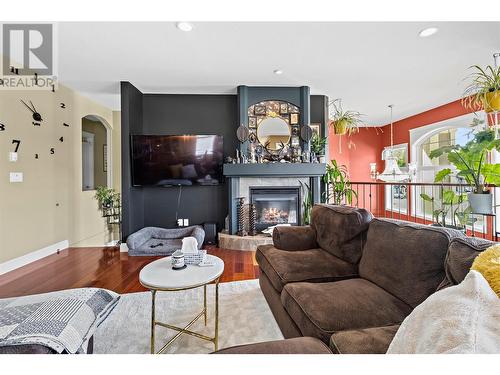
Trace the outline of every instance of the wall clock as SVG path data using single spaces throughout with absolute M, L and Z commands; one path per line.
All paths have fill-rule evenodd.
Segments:
M 41 113 L 37 110 L 35 106 L 31 100 L 28 100 L 29 104 L 25 101 L 21 99 L 21 103 L 28 109 L 31 115 L 32 121 L 32 125 L 40 127 L 43 120 Z M 17 153 L 24 150 L 20 147 L 21 145 L 21 139 L 12 139 L 13 150 L 12 151 Z M 0 132 L 6 132 L 7 128 L 5 124 L 0 122 Z M 48 154 L 54 155 L 56 151 L 52 144 L 48 151 Z M 60 143 L 64 142 L 64 135 L 59 135 L 57 139 Z M 58 105 L 60 109 L 67 109 L 66 105 L 63 103 L 59 103 Z M 38 152 L 34 154 L 35 159 L 40 159 L 40 155 L 43 153 Z M 62 126 L 65 127 L 69 127 L 70 125 L 63 121 Z

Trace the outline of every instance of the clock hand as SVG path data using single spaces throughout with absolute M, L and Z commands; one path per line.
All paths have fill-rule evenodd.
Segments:
M 34 112 L 38 112 L 33 104 L 31 100 L 30 99 L 30 103 L 34 111 Z
M 35 113 L 35 111 L 33 111 L 33 109 L 29 106 L 21 99 L 21 102 L 33 113 Z

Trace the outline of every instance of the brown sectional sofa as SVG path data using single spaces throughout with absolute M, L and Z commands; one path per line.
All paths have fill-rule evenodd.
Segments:
M 318 340 L 329 346 L 333 353 L 385 353 L 403 319 L 418 305 L 437 290 L 461 282 L 469 270 L 473 260 L 478 253 L 491 246 L 492 242 L 468 237 L 454 230 L 387 219 L 374 219 L 367 210 L 344 206 L 316 205 L 312 211 L 311 227 L 277 227 L 273 235 L 274 245 L 259 246 L 256 256 L 261 271 L 260 282 L 261 288 L 285 338 L 308 337 L 278 342 L 257 344 L 226 349 L 222 352 L 255 353 L 265 352 L 270 353 L 310 353 L 316 350 L 320 353 Z

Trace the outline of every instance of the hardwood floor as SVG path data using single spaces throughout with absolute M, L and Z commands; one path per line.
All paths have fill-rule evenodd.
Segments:
M 109 289 L 119 293 L 126 293 L 144 291 L 147 290 L 141 286 L 138 279 L 139 272 L 148 263 L 161 257 L 148 256 L 140 257 L 129 257 L 127 253 L 120 253 L 119 248 L 109 247 L 89 247 L 85 248 L 73 248 L 67 249 L 0 276 L 0 298 L 42 293 L 64 289 L 86 287 L 99 287 Z M 251 279 L 257 278 L 259 274 L 258 266 L 255 260 L 255 251 L 248 251 L 230 250 L 208 247 L 208 253 L 215 255 L 224 260 L 225 269 L 221 278 L 221 282 Z

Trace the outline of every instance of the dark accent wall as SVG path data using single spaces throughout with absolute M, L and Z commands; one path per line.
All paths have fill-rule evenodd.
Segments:
M 126 239 L 128 235 L 146 226 L 176 227 L 175 220 L 179 187 L 132 187 L 131 179 L 130 135 L 135 134 L 167 135 L 184 134 L 200 135 L 207 134 L 223 135 L 224 140 L 224 156 L 234 156 L 237 147 L 236 130 L 238 126 L 238 110 L 237 95 L 188 95 L 166 94 L 144 94 L 128 82 L 121 82 L 122 129 L 122 186 L 123 208 L 123 239 Z M 191 224 L 201 224 L 205 222 L 216 222 L 219 230 L 223 228 L 225 219 L 228 213 L 228 183 L 217 186 L 186 186 L 182 188 L 181 202 L 179 209 L 179 218 L 188 218 Z
M 224 142 L 224 155 L 234 155 L 237 144 L 235 132 L 237 127 L 237 95 L 182 95 L 160 94 L 143 94 L 129 83 L 122 83 L 122 166 L 123 224 L 123 239 L 135 231 L 146 226 L 155 226 L 171 228 L 176 226 L 176 215 L 179 187 L 131 187 L 130 152 L 130 136 L 134 134 L 169 135 L 189 134 L 194 135 L 222 135 Z M 178 217 L 190 219 L 190 224 L 202 224 L 206 222 L 217 222 L 219 230 L 223 228 L 228 209 L 227 204 L 227 183 L 217 186 L 183 186 L 178 213 Z
M 236 95 L 182 95 L 144 94 L 143 99 L 143 134 L 167 135 L 174 134 L 222 135 L 224 143 L 224 155 L 234 155 L 237 143 L 235 132 L 237 127 Z M 191 224 L 201 224 L 205 222 L 217 222 L 219 228 L 223 228 L 228 209 L 227 204 L 227 184 L 216 186 L 191 186 L 183 187 L 179 212 L 179 218 L 188 218 Z M 150 226 L 171 227 L 176 225 L 175 218 L 179 188 L 167 188 L 143 187 L 144 195 L 144 226 Z
M 130 234 L 144 227 L 144 211 L 143 190 L 140 188 L 134 188 L 131 183 L 130 152 L 130 134 L 140 134 L 142 130 L 143 102 L 143 94 L 134 86 L 128 82 L 121 82 L 121 126 L 122 174 L 122 236 L 124 240 Z

